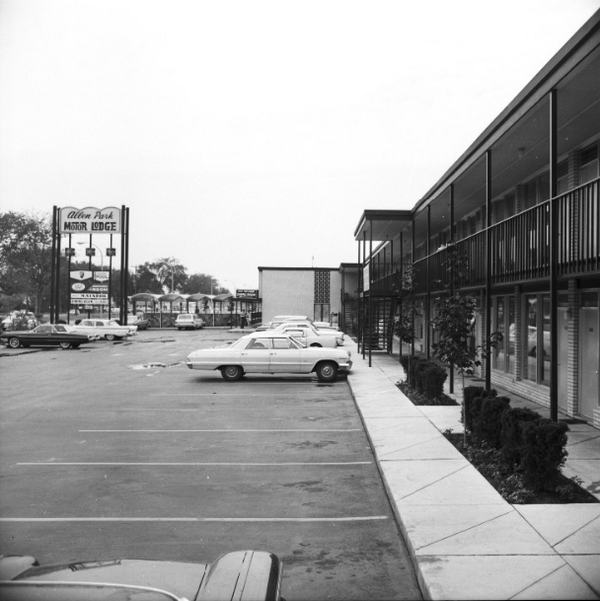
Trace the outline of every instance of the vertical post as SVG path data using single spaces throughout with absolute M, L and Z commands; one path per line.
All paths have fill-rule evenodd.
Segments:
M 52 240 L 51 263 L 50 299 L 49 307 L 50 313 L 50 322 L 55 324 L 56 286 L 57 288 L 56 273 L 57 260 L 56 255 L 56 242 L 57 220 L 57 207 L 53 205 L 52 216 Z
M 403 232 L 401 230 L 399 240 L 399 263 L 398 267 L 399 271 L 399 300 L 398 304 L 399 318 L 399 323 L 402 328 L 403 314 L 403 302 L 402 304 L 403 296 L 403 237 Z M 402 338 L 399 334 L 399 362 L 401 362 L 402 357 L 403 343 Z
M 455 283 L 456 273 L 454 264 L 457 260 L 457 255 L 454 246 L 454 184 L 452 183 L 449 188 L 449 219 L 450 223 L 449 242 L 449 250 L 451 247 L 453 255 L 451 257 L 448 249 L 446 252 L 451 261 L 450 268 L 451 266 L 450 281 L 450 294 L 453 296 L 455 292 Z M 454 394 L 454 364 L 450 362 L 449 369 L 449 390 L 450 394 Z
M 89 257 L 88 262 L 88 270 L 91 272 L 92 276 L 92 283 L 93 281 L 92 260 L 92 248 L 93 250 L 92 241 L 92 234 L 89 234 L 89 242 L 87 252 Z M 91 316 L 91 311 L 89 308 L 87 311 L 87 314 L 88 320 Z
M 426 295 L 425 304 L 426 302 L 425 317 L 426 326 L 425 333 L 426 358 L 430 360 L 431 316 L 430 267 L 430 247 L 431 225 L 431 202 L 427 206 L 427 224 L 426 247 L 427 258 L 426 259 Z
M 72 255 L 71 257 L 72 249 L 72 234 L 68 234 L 68 244 L 69 252 L 67 266 L 67 272 L 69 279 L 68 278 L 69 284 L 68 291 L 67 314 L 67 324 L 70 324 L 71 302 L 71 282 L 70 278 Z
M 363 232 L 362 256 L 363 260 L 361 280 L 363 285 L 362 286 L 362 311 L 360 320 L 361 324 L 362 353 L 363 361 L 365 358 L 365 332 L 367 324 L 365 323 L 367 319 L 367 305 L 365 297 L 365 289 L 364 272 L 366 265 L 366 228 Z
M 61 242 L 60 225 L 59 221 L 60 217 L 59 212 L 60 211 L 57 207 L 56 212 L 57 212 L 57 216 L 56 245 L 56 283 L 55 314 L 54 323 L 58 322 L 60 318 L 60 274 L 61 252 Z
M 488 392 L 491 388 L 491 303 L 491 238 L 490 234 L 491 224 L 492 167 L 492 150 L 488 149 L 485 155 L 485 185 L 486 219 L 485 239 L 486 247 L 486 270 L 485 293 L 485 337 L 484 346 L 486 354 L 485 369 L 485 387 Z
M 557 280 L 558 236 L 558 211 L 556 194 L 557 187 L 557 93 L 555 89 L 549 91 L 549 147 L 550 221 L 549 243 L 550 247 L 550 280 L 549 284 L 550 290 L 550 417 L 554 422 L 558 421 L 558 302 Z M 544 356 L 543 351 L 537 355 Z
M 373 243 L 372 220 L 369 220 L 369 266 L 370 264 L 369 273 L 369 299 L 368 303 L 369 319 L 368 318 L 369 326 L 369 343 L 368 347 L 369 355 L 369 367 L 372 367 L 372 353 L 373 331 L 373 292 L 372 288 L 373 280 L 372 257 L 373 259 Z
M 109 246 L 111 250 L 109 254 L 109 265 L 108 288 L 108 318 L 110 321 L 111 317 L 112 292 L 112 261 L 113 253 L 112 255 L 113 241 L 113 234 L 110 234 L 109 241 Z

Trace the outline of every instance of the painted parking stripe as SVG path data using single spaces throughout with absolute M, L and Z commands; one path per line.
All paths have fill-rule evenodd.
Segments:
M 54 462 L 20 462 L 15 465 L 20 466 L 160 466 L 183 467 L 189 466 L 194 467 L 238 466 L 249 467 L 278 466 L 278 467 L 295 466 L 343 466 L 372 465 L 371 461 L 341 462 Z
M 80 433 L 212 433 L 210 432 L 219 433 L 288 433 L 292 432 L 301 433 L 317 433 L 346 432 L 358 432 L 363 431 L 359 428 L 337 429 L 240 429 L 228 429 L 223 429 L 81 429 L 77 431 Z
M 49 517 L 42 518 L 12 517 L 4 517 L 0 518 L 0 523 L 32 522 L 35 523 L 58 522 L 354 522 L 387 520 L 389 516 L 381 515 L 367 516 L 331 517 L 264 517 L 266 518 L 252 517 L 239 518 L 233 517 L 214 517 L 210 518 L 198 517 Z

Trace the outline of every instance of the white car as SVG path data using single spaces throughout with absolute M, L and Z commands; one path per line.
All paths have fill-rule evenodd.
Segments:
M 137 333 L 137 326 L 133 325 L 121 326 L 115 320 L 101 319 L 82 319 L 79 323 L 68 327 L 71 332 L 84 334 L 90 336 L 94 336 L 98 338 L 103 338 L 109 341 L 117 339 L 124 339 Z
M 293 336 L 302 338 L 303 342 L 308 346 L 334 347 L 344 345 L 343 333 L 321 330 L 314 327 L 311 323 L 297 321 L 299 322 L 286 322 L 273 329 L 280 331 L 286 332 Z
M 203 328 L 205 324 L 203 319 L 199 316 L 195 314 L 183 313 L 176 316 L 175 325 L 179 330 L 184 329 L 198 329 Z
M 225 380 L 233 381 L 238 380 L 245 374 L 254 373 L 263 373 L 276 374 L 283 373 L 308 374 L 315 372 L 320 382 L 332 382 L 336 380 L 339 373 L 348 373 L 352 367 L 351 354 L 347 349 L 312 347 L 305 347 L 302 342 L 283 332 L 270 331 L 256 332 L 243 336 L 229 346 L 194 351 L 187 357 L 186 364 L 190 369 L 207 370 L 219 370 Z
M 343 341 L 345 337 L 344 333 L 335 326 L 332 325 L 327 322 L 320 321 L 311 322 L 318 331 L 328 333 L 336 333 Z
M 311 323 L 312 320 L 307 316 L 303 315 L 275 315 L 269 323 L 270 328 L 274 328 L 284 323 L 293 322 L 304 322 Z

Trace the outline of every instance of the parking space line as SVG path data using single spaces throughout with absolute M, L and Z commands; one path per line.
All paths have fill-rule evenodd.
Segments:
M 277 432 L 288 433 L 292 432 L 301 433 L 305 433 L 358 432 L 363 431 L 359 428 L 337 429 L 243 429 L 230 429 L 224 428 L 222 429 L 81 429 L 77 431 L 80 433 L 212 433 L 279 433 Z
M 214 517 L 210 518 L 196 517 L 48 517 L 42 518 L 12 517 L 4 517 L 0 518 L 0 523 L 31 522 L 148 522 L 354 522 L 387 520 L 389 516 L 381 515 L 367 516 L 331 517 L 267 517 L 263 518 L 255 517 L 238 518 L 234 517 Z
M 206 466 L 210 467 L 233 466 L 253 467 L 274 466 L 282 467 L 291 466 L 344 466 L 371 465 L 372 461 L 338 462 L 55 462 L 52 461 L 48 462 L 21 462 L 14 464 L 18 466 L 126 466 L 158 466 L 181 467 L 201 467 Z

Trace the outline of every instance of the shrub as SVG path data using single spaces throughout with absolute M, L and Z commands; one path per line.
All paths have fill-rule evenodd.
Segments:
M 466 431 L 473 432 L 473 425 L 474 421 L 480 414 L 482 403 L 485 398 L 495 398 L 497 394 L 495 388 L 487 392 L 483 387 L 469 386 L 463 389 L 464 411 L 464 422 Z
M 423 393 L 430 399 L 435 400 L 441 398 L 443 394 L 443 386 L 447 376 L 446 370 L 433 362 L 429 362 L 421 371 L 421 376 L 423 389 Z
M 424 358 L 420 357 L 418 358 L 414 358 L 411 362 L 409 370 L 410 372 L 410 379 L 409 384 L 419 392 L 423 394 L 424 392 L 424 383 L 422 373 L 426 368 L 429 361 Z
M 536 490 L 543 490 L 551 487 L 560 473 L 560 467 L 564 464 L 567 454 L 566 448 L 568 426 L 563 422 L 557 423 L 545 418 L 541 418 L 535 421 L 525 422 L 522 427 L 524 446 L 521 464 L 525 481 Z
M 471 431 L 472 427 L 472 417 L 474 410 L 475 400 L 483 396 L 485 389 L 479 386 L 468 386 L 463 388 L 463 406 L 465 430 Z M 480 407 L 480 403 L 477 403 L 479 406 L 476 411 L 479 411 Z
M 523 424 L 541 419 L 540 414 L 528 408 L 510 408 L 501 415 L 501 427 L 500 436 L 502 456 L 505 461 L 512 466 L 519 466 L 523 456 L 525 445 L 523 437 Z
M 510 400 L 508 397 L 503 397 L 487 396 L 482 398 L 481 408 L 478 414 L 473 419 L 473 426 L 472 433 L 476 439 L 485 441 L 491 446 L 496 449 L 500 448 L 501 416 L 509 408 Z

